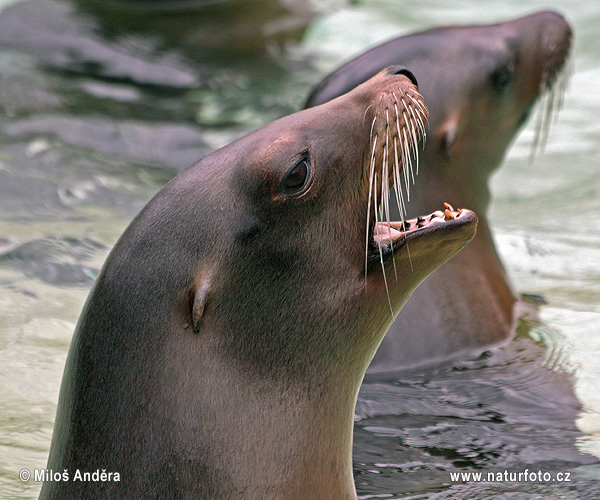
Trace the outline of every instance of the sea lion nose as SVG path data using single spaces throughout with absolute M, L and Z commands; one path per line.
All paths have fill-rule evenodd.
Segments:
M 418 83 L 416 78 L 413 73 L 403 66 L 392 66 L 388 68 L 388 71 L 390 75 L 403 75 L 410 79 L 413 84 L 418 87 Z

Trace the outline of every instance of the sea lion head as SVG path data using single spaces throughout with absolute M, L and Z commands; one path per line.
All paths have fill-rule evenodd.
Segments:
M 196 195 L 211 190 L 200 203 L 210 215 L 210 226 L 197 229 L 195 234 L 210 234 L 211 247 L 204 251 L 190 290 L 192 311 L 182 317 L 191 316 L 195 332 L 218 332 L 219 338 L 229 338 L 231 352 L 261 372 L 280 363 L 280 369 L 300 371 L 323 363 L 317 360 L 333 358 L 356 363 L 365 368 L 387 326 L 420 281 L 465 245 L 474 234 L 476 217 L 468 210 L 445 214 L 441 211 L 412 222 L 390 222 L 384 201 L 393 185 L 400 183 L 400 176 L 410 176 L 418 142 L 424 134 L 428 111 L 417 89 L 413 74 L 396 67 L 384 70 L 353 91 L 324 105 L 285 117 L 241 139 L 202 160 L 169 188 L 182 185 L 187 192 L 198 182 Z
M 494 25 L 450 26 L 437 28 L 397 38 L 364 53 L 327 76 L 314 90 L 308 99 L 307 107 L 322 103 L 352 88 L 390 64 L 403 64 L 411 69 L 420 83 L 419 89 L 430 109 L 428 139 L 422 159 L 430 168 L 423 172 L 423 191 L 428 193 L 427 201 L 434 199 L 433 192 L 447 193 L 447 186 L 453 186 L 455 203 L 467 203 L 480 211 L 487 209 L 487 182 L 492 172 L 497 169 L 514 137 L 529 117 L 537 101 L 542 101 L 532 153 L 543 147 L 552 115 L 560 107 L 568 76 L 565 70 L 571 47 L 572 31 L 565 19 L 555 12 L 543 11 L 525 17 Z M 466 180 L 457 187 L 456 179 Z
M 430 107 L 437 112 L 431 118 L 432 133 L 431 139 L 446 164 L 452 168 L 463 168 L 471 166 L 487 176 L 500 164 L 509 145 L 529 117 L 537 101 L 542 101 L 533 152 L 545 142 L 552 113 L 557 111 L 562 103 L 568 75 L 564 71 L 571 46 L 572 30 L 563 17 L 553 12 L 544 11 L 514 20 L 490 26 L 479 26 L 444 28 L 430 32 L 429 36 L 449 41 L 439 62 L 442 68 L 463 68 L 462 72 L 452 72 L 444 86 L 445 91 L 433 99 L 445 99 L 446 103 L 437 102 Z M 435 88 L 422 89 L 426 97 L 440 87 L 436 82 Z M 427 73 L 422 76 L 426 82 Z

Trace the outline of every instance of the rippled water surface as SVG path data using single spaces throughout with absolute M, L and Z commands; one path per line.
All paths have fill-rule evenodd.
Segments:
M 75 17 L 69 2 L 0 0 L 0 5 L 18 4 L 0 13 L 0 458 L 0 499 L 36 499 L 41 483 L 19 481 L 19 470 L 45 467 L 63 367 L 72 332 L 90 287 L 110 248 L 134 215 L 180 169 L 244 133 L 296 109 L 320 77 L 353 54 L 393 36 L 440 24 L 493 22 L 551 7 L 565 13 L 575 30 L 574 73 L 564 107 L 550 133 L 547 150 L 531 164 L 528 160 L 534 133 L 532 124 L 522 133 L 493 181 L 492 225 L 499 248 L 517 292 L 543 296 L 542 323 L 519 333 L 509 345 L 476 359 L 456 360 L 432 368 L 367 376 L 356 410 L 355 477 L 360 498 L 465 499 L 600 499 L 600 395 L 600 162 L 600 6 L 599 2 L 427 1 L 364 0 L 345 6 L 343 2 L 319 2 L 327 10 L 311 22 L 301 41 L 267 57 L 202 61 L 176 47 L 158 50 L 154 38 L 138 34 L 120 38 L 99 36 L 92 18 Z M 450 472 L 525 471 L 570 472 L 571 482 L 451 481 Z

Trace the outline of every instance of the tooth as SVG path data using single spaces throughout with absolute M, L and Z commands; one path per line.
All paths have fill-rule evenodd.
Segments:
M 454 212 L 455 211 L 453 207 L 449 204 L 445 202 L 444 201 L 444 205 L 445 209 L 450 210 L 452 212 Z
M 401 235 L 400 231 L 392 227 L 389 234 L 390 234 L 390 237 L 396 238 Z
M 444 210 L 445 220 L 451 220 L 455 219 L 455 217 L 452 212 L 448 209 Z

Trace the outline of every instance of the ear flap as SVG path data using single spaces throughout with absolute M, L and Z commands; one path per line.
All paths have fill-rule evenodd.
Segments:
M 456 138 L 456 122 L 452 121 L 446 128 L 443 133 L 442 140 L 442 147 L 444 156 L 447 161 L 451 159 Z
M 197 282 L 195 290 L 193 292 L 192 306 L 191 310 L 192 322 L 192 327 L 195 333 L 199 333 L 206 306 L 210 293 L 212 282 L 212 273 L 204 273 L 204 276 Z

